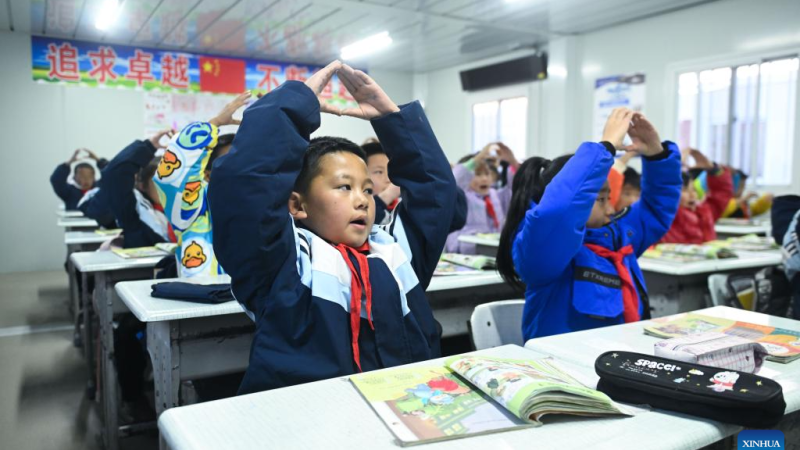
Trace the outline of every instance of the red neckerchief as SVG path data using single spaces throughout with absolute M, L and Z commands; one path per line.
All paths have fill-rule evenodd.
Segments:
M 360 354 L 358 340 L 360 328 L 361 301 L 362 293 L 365 293 L 367 317 L 370 326 L 374 332 L 374 326 L 372 322 L 372 291 L 369 276 L 369 272 L 368 263 L 366 255 L 370 250 L 368 240 L 361 247 L 355 248 L 340 244 L 334 246 L 342 256 L 350 269 L 351 279 L 350 320 L 352 340 L 351 344 L 353 352 L 353 358 L 360 372 L 362 371 L 360 361 Z M 360 278 L 358 272 L 349 257 L 348 253 L 352 254 L 358 263 L 360 271 Z
M 177 243 L 178 241 L 177 237 L 174 232 L 171 222 L 167 222 L 167 227 L 168 237 L 171 243 Z M 152 203 L 153 208 L 161 213 L 165 213 L 163 206 L 159 203 Z
M 624 257 L 633 253 L 632 245 L 628 245 L 615 252 L 601 246 L 592 244 L 583 244 L 597 255 L 610 261 L 615 267 L 622 282 L 622 290 L 624 311 L 623 312 L 624 319 L 626 323 L 640 321 L 638 296 L 630 273 L 624 263 Z
M 398 198 L 396 199 L 388 205 L 387 205 L 386 209 L 389 211 L 393 211 L 395 209 L 398 204 L 400 199 Z
M 496 212 L 494 208 L 493 203 L 488 195 L 483 198 L 485 203 L 487 212 L 489 216 L 493 221 L 495 229 L 499 229 L 499 223 Z

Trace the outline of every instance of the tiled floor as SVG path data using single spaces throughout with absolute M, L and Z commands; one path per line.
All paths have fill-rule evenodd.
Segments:
M 84 393 L 87 377 L 87 370 L 80 351 L 72 346 L 72 324 L 67 307 L 68 287 L 66 274 L 62 271 L 0 275 L 0 449 L 100 449 L 98 405 L 86 399 Z M 136 436 L 122 441 L 122 449 L 154 449 L 158 447 L 156 436 Z

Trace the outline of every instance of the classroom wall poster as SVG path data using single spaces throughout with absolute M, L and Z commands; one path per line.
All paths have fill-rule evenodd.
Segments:
M 304 81 L 322 66 L 242 58 L 233 58 L 176 51 L 164 51 L 155 49 L 31 36 L 33 81 L 44 83 L 53 83 L 77 85 L 85 87 L 109 87 L 184 94 L 190 93 L 235 94 L 248 90 L 258 93 L 268 93 L 287 80 Z M 328 102 L 343 108 L 357 106 L 342 83 L 335 76 L 321 94 Z
M 616 107 L 626 107 L 638 111 L 643 111 L 645 104 L 645 75 L 641 73 L 627 75 L 619 75 L 597 79 L 595 83 L 594 104 L 594 139 L 598 141 L 602 138 L 603 129 L 610 112 Z
M 162 130 L 169 128 L 179 131 L 191 122 L 202 120 L 206 121 L 216 116 L 226 104 L 234 99 L 235 95 L 226 95 L 222 94 L 212 95 L 203 93 L 195 94 L 185 94 L 165 92 L 154 90 L 144 92 L 144 136 L 151 136 Z M 233 116 L 241 120 L 241 110 Z

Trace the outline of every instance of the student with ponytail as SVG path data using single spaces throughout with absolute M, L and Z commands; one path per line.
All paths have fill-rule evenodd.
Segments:
M 527 339 L 635 321 L 649 317 L 649 308 L 644 280 L 636 259 L 651 245 L 657 242 L 670 227 L 678 206 L 681 190 L 680 152 L 672 142 L 661 142 L 655 129 L 643 115 L 624 108 L 617 108 L 610 114 L 601 142 L 584 142 L 573 155 L 565 155 L 550 161 L 543 158 L 531 158 L 521 165 L 514 179 L 512 198 L 501 237 L 497 260 L 498 269 L 506 281 L 525 290 L 526 302 L 522 320 L 523 336 Z M 616 214 L 609 200 L 607 177 L 617 149 L 636 152 L 643 156 L 642 199 Z M 626 133 L 632 138 L 632 145 L 622 147 L 622 141 Z

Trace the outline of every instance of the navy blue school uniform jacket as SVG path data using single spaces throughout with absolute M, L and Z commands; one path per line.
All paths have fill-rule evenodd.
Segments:
M 147 140 L 136 140 L 115 156 L 102 173 L 99 194 L 103 202 L 113 214 L 119 227 L 123 229 L 124 243 L 124 248 L 132 248 L 152 246 L 169 240 L 168 227 L 168 222 L 162 211 L 157 210 L 151 202 L 135 188 L 136 176 L 140 169 L 148 164 L 155 156 L 156 148 Z
M 78 210 L 78 205 L 85 192 L 76 186 L 68 183 L 67 181 L 71 171 L 69 163 L 62 163 L 57 166 L 50 178 L 50 182 L 53 189 L 56 194 L 65 203 L 65 210 Z M 104 158 L 97 161 L 97 166 L 101 171 L 109 162 Z
M 401 187 L 402 199 L 389 226 L 375 226 L 368 237 L 369 253 L 366 258 L 372 291 L 372 328 L 365 308 L 360 307 L 360 316 L 351 317 L 351 269 L 336 248 L 312 232 L 295 224 L 286 206 L 312 133 L 320 126 L 319 100 L 305 84 L 290 80 L 246 109 L 230 153 L 215 161 L 209 191 L 213 224 L 214 248 L 220 263 L 232 279 L 232 292 L 256 324 L 249 365 L 240 388 L 242 394 L 357 373 L 359 369 L 354 353 L 357 348 L 361 370 L 366 371 L 429 359 L 440 356 L 440 329 L 424 296 L 452 225 L 464 221 L 456 217 L 457 187 L 448 163 L 418 102 L 399 107 L 401 111 L 370 121 L 389 158 L 393 182 Z M 363 273 L 357 258 L 347 253 L 358 274 Z
M 105 195 L 101 194 L 99 186 L 94 188 L 86 192 L 78 203 L 77 207 L 85 216 L 94 220 L 103 228 L 111 229 L 116 227 L 116 220 L 109 206 L 109 202 L 105 199 Z
M 678 208 L 682 185 L 679 150 L 675 144 L 665 141 L 663 152 L 652 157 L 643 157 L 642 190 L 640 200 L 622 211 L 606 227 L 587 229 L 586 224 L 599 191 L 605 182 L 614 159 L 614 147 L 608 144 L 586 142 L 581 145 L 573 156 L 547 186 L 539 204 L 533 202 L 520 224 L 512 245 L 512 255 L 516 271 L 526 286 L 526 301 L 523 313 L 523 337 L 527 339 L 624 323 L 623 292 L 635 292 L 632 297 L 640 318 L 649 318 L 649 305 L 645 283 L 637 259 L 647 248 L 656 243 L 669 229 Z M 618 257 L 626 270 L 620 270 L 613 262 Z M 613 257 L 599 255 L 604 249 L 614 253 Z

